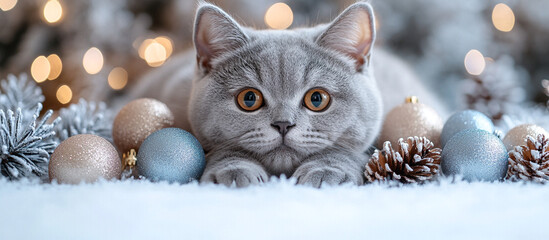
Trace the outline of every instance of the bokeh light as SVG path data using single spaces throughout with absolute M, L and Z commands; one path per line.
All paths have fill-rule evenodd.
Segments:
M 155 40 L 151 39 L 145 39 L 141 44 L 138 49 L 138 53 L 140 58 L 145 59 L 145 51 L 148 46 Z
M 148 45 L 145 49 L 144 53 L 144 57 L 147 63 L 152 67 L 156 67 L 160 66 L 164 63 L 167 58 L 167 52 L 163 45 L 155 41 L 154 41 Z
M 44 16 L 45 20 L 49 23 L 57 23 L 61 18 L 63 14 L 63 9 L 59 1 L 57 0 L 49 0 L 45 5 L 43 11 Z
M 500 31 L 504 32 L 508 32 L 512 30 L 514 26 L 515 22 L 515 16 L 511 8 L 507 5 L 503 3 L 498 3 L 494 8 L 492 14 L 492 21 L 494 25 L 494 27 Z
M 267 26 L 274 29 L 285 29 L 289 27 L 293 22 L 293 13 L 290 7 L 286 4 L 281 2 L 273 4 L 266 12 L 265 15 L 264 20 Z
M 161 36 L 154 39 L 154 40 L 159 43 L 165 48 L 166 52 L 166 57 L 169 58 L 173 52 L 173 43 L 171 39 L 165 36 Z
M 62 62 L 59 56 L 55 54 L 52 54 L 48 56 L 47 59 L 50 65 L 50 72 L 47 78 L 49 80 L 54 80 L 58 78 L 62 71 Z
M 39 83 L 44 82 L 48 77 L 50 73 L 51 66 L 48 60 L 45 56 L 39 56 L 32 62 L 31 69 L 31 75 L 36 82 Z
M 154 39 L 145 39 L 138 48 L 138 52 L 139 56 L 147 62 L 150 67 L 156 67 L 160 66 L 170 57 L 173 52 L 173 41 L 169 38 L 165 36 L 161 36 Z
M 465 68 L 468 73 L 472 75 L 480 75 L 484 71 L 486 64 L 485 58 L 484 57 L 481 52 L 475 49 L 472 49 L 466 54 L 464 62 Z
M 111 71 L 108 76 L 108 83 L 111 88 L 115 90 L 119 90 L 123 89 L 126 85 L 128 80 L 128 75 L 127 71 L 123 68 L 119 67 L 117 67 L 112 70 Z
M 66 104 L 70 102 L 72 98 L 72 91 L 68 85 L 63 85 L 59 87 L 56 93 L 57 100 L 62 104 Z
M 101 71 L 102 67 L 103 67 L 104 61 L 103 56 L 100 50 L 94 47 L 92 47 L 84 54 L 83 61 L 83 66 L 87 73 L 92 74 L 96 74 Z
M 0 9 L 3 11 L 8 11 L 14 8 L 17 3 L 17 0 L 0 0 Z

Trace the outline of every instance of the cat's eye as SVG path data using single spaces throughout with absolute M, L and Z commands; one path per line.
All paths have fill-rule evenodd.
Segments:
M 247 88 L 243 90 L 237 95 L 237 97 L 236 102 L 241 109 L 245 111 L 253 111 L 258 110 L 262 105 L 263 107 L 263 96 L 259 90 L 252 88 Z
M 306 93 L 303 100 L 304 106 L 311 110 L 312 111 L 319 112 L 325 110 L 329 105 L 331 99 L 329 93 L 326 91 L 320 88 L 313 88 Z

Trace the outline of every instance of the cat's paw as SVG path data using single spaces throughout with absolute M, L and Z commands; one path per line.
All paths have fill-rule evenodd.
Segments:
M 328 166 L 317 165 L 319 166 L 303 166 L 297 169 L 293 176 L 293 177 L 297 178 L 297 184 L 309 185 L 318 188 L 324 185 L 337 185 L 345 183 L 352 182 L 358 185 L 361 182 L 356 177 L 340 169 Z
M 250 185 L 254 185 L 262 183 L 268 181 L 268 175 L 264 169 L 256 164 L 243 162 L 241 163 L 226 165 L 219 167 L 215 167 L 208 170 L 204 173 L 201 179 L 201 182 L 210 182 L 218 184 L 223 184 L 230 187 L 233 183 L 238 187 L 246 187 Z

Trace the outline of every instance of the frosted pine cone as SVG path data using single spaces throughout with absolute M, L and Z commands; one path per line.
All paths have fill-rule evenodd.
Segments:
M 513 181 L 524 180 L 534 181 L 541 183 L 545 183 L 549 181 L 549 139 L 542 134 L 541 134 L 536 137 L 528 136 L 526 140 L 526 145 L 514 147 L 516 148 L 509 152 L 509 166 L 506 178 Z
M 389 141 L 384 142 L 382 150 L 376 150 L 370 159 L 370 162 L 366 165 L 365 176 L 367 182 L 390 180 L 396 180 L 405 183 L 419 183 L 431 179 L 439 172 L 440 164 L 441 148 L 434 148 L 434 144 L 425 137 L 409 137 L 407 140 L 399 139 L 398 144 L 398 149 L 393 149 Z

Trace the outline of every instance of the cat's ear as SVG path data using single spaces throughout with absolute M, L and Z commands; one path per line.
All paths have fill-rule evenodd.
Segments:
M 360 71 L 364 63 L 369 60 L 370 54 L 375 38 L 375 22 L 373 10 L 370 4 L 364 2 L 360 2 L 352 5 L 339 15 L 317 39 L 317 43 L 321 46 L 341 52 L 354 59 L 356 63 L 357 70 Z
M 229 15 L 219 8 L 210 4 L 201 4 L 197 11 L 194 28 L 194 33 L 193 37 L 194 43 L 196 49 L 198 66 L 207 72 L 211 69 L 213 60 L 224 54 L 242 47 L 248 40 L 248 38 L 236 21 L 232 19 Z

